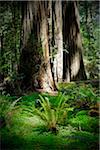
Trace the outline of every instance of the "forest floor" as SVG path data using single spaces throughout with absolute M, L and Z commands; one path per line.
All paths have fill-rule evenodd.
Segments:
M 54 132 L 48 131 L 45 127 L 45 121 L 38 116 L 30 111 L 32 109 L 34 110 L 35 107 L 39 107 L 40 106 L 36 106 L 36 100 L 40 98 L 38 93 L 29 93 L 24 96 L 23 96 L 18 100 L 16 101 L 17 98 L 14 95 L 13 97 L 9 96 L 0 96 L 1 110 L 0 109 L 1 115 L 0 122 L 1 130 L 1 150 L 57 150 L 98 150 L 99 148 L 99 92 L 98 88 L 92 87 L 90 84 L 86 85 L 82 83 L 80 84 L 72 83 L 66 84 L 60 84 L 59 87 L 59 91 L 60 93 L 64 93 L 64 98 L 67 99 L 67 107 L 69 110 L 67 113 L 64 124 L 57 124 L 57 132 L 53 133 Z M 41 95 L 48 98 L 51 104 L 54 105 L 58 96 L 59 95 L 53 96 L 52 96 L 46 93 L 42 93 Z

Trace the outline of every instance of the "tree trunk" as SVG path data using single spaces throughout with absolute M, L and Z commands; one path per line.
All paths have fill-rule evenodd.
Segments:
M 55 90 L 55 85 L 53 79 L 51 70 L 50 57 L 50 53 L 48 37 L 48 31 L 49 33 L 48 27 L 48 23 L 47 18 L 48 20 L 47 14 L 48 16 L 47 11 L 49 11 L 48 6 L 48 2 L 35 1 L 33 2 L 24 2 L 23 10 L 22 11 L 24 12 L 22 16 L 23 27 L 22 29 L 23 33 L 22 40 L 22 51 L 20 59 L 20 67 L 19 72 L 24 74 L 24 78 L 22 86 L 26 85 L 24 86 L 28 87 L 29 86 L 39 89 L 41 89 L 44 91 L 50 91 Z
M 39 77 L 41 81 L 42 88 L 47 91 L 50 91 L 55 89 L 54 84 L 54 83 L 51 70 L 50 57 L 49 41 L 47 40 L 49 39 L 48 34 L 49 30 L 48 27 L 48 23 L 47 19 L 48 19 L 47 15 L 47 11 L 49 11 L 48 2 L 40 2 L 41 13 L 40 11 L 41 17 L 40 30 L 40 34 L 41 42 L 43 53 L 43 60 L 42 64 L 43 63 L 40 69 L 40 73 L 41 72 Z
M 52 5 L 54 5 L 52 9 L 53 9 L 53 31 L 54 29 L 53 33 L 54 39 L 53 38 L 54 42 L 54 43 L 53 47 L 54 46 L 53 48 L 55 52 L 54 59 L 54 64 L 53 62 L 54 66 L 53 65 L 54 69 L 54 80 L 57 82 L 61 82 L 63 78 L 63 41 L 62 26 L 62 8 L 61 1 L 56 1 L 52 3 L 54 4 Z
M 63 8 L 64 12 L 63 13 L 63 19 L 64 23 L 63 28 L 64 35 L 63 33 L 64 42 L 67 46 L 67 51 L 69 52 L 65 54 L 64 59 L 64 71 L 65 71 L 64 75 L 64 79 L 68 81 L 73 80 L 82 80 L 86 79 L 86 75 L 85 71 L 84 66 L 82 55 L 82 44 L 81 40 L 80 31 L 79 16 L 77 6 L 77 2 L 72 2 L 66 2 L 66 5 L 64 5 L 65 3 L 64 1 Z M 67 70 L 66 68 L 67 66 Z
M 22 10 L 22 21 L 23 25 L 22 30 L 23 31 L 22 38 L 22 48 L 20 60 L 20 73 L 24 73 L 23 86 L 25 85 L 26 87 L 30 86 L 36 88 L 41 89 L 44 91 L 53 91 L 56 89 L 55 82 L 62 82 L 63 78 L 69 82 L 72 80 L 86 79 L 86 76 L 83 62 L 82 53 L 82 46 L 80 32 L 79 17 L 76 2 L 72 2 L 66 1 L 68 2 L 54 1 L 28 1 L 23 3 Z
M 32 48 L 33 44 L 32 46 L 32 40 L 29 38 L 32 36 L 33 22 L 32 7 L 33 3 L 29 1 L 27 2 L 26 0 L 25 2 L 21 2 L 21 6 L 22 18 L 22 25 L 21 40 L 21 49 L 19 69 L 19 73 L 22 79 L 21 83 L 21 87 L 22 89 L 27 88 L 31 85 L 32 73 L 32 60 L 33 62 L 32 55 L 33 55 Z

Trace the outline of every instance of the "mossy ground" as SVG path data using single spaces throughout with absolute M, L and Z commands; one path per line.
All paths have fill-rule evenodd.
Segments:
M 11 102 L 16 99 L 16 97 L 10 98 L 12 97 L 2 96 L 0 98 L 2 102 L 1 103 L 4 104 L 2 108 L 2 117 L 4 117 L 6 122 L 1 128 L 1 150 L 57 150 L 97 150 L 98 148 L 98 136 L 99 138 L 98 131 L 98 124 L 99 126 L 98 120 L 98 116 L 94 116 L 92 117 L 88 114 L 89 110 L 90 109 L 85 108 L 85 107 L 81 109 L 81 105 L 77 106 L 76 99 L 77 101 L 77 96 L 80 88 L 84 88 L 83 97 L 84 102 L 85 100 L 89 98 L 91 102 L 89 105 L 94 105 L 94 101 L 98 102 L 98 96 L 96 93 L 97 89 L 95 89 L 89 86 L 84 87 L 84 85 L 77 85 L 73 83 L 71 84 L 61 84 L 59 90 L 61 91 L 65 91 L 65 96 L 68 100 L 69 107 L 73 107 L 73 111 L 71 111 L 67 114 L 65 123 L 66 124 L 57 126 L 58 131 L 55 135 L 49 131 L 48 132 L 44 126 L 46 124 L 37 116 L 33 114 L 33 115 L 25 111 L 26 108 L 30 110 L 30 106 L 34 108 L 35 106 L 35 100 L 39 98 L 39 94 L 37 93 L 32 93 L 22 97 L 15 106 L 13 110 L 7 111 L 8 109 L 7 104 Z M 47 96 L 52 104 L 55 105 L 56 100 L 57 96 L 51 96 L 44 92 L 43 96 Z M 90 91 L 90 95 L 86 90 L 86 94 L 85 91 L 86 89 L 90 89 L 93 93 L 93 96 Z M 6 101 L 5 105 L 2 101 L 6 100 Z M 86 99 L 85 99 L 84 95 L 86 95 Z M 76 91 L 79 90 L 78 92 Z

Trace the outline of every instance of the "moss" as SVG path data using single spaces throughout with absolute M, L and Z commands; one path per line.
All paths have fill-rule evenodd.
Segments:
M 87 150 L 94 149 L 98 149 L 98 117 L 92 117 L 87 114 L 89 110 L 85 110 L 85 107 L 83 110 L 79 109 L 78 108 L 75 112 L 76 106 L 76 101 L 78 97 L 77 97 L 79 94 L 79 90 L 80 86 L 82 87 L 81 93 L 82 92 L 86 94 L 90 92 L 86 92 L 84 91 L 90 89 L 81 85 L 79 86 L 73 83 L 69 83 L 67 87 L 66 83 L 65 85 L 60 85 L 64 87 L 65 93 L 64 100 L 66 100 L 66 104 L 65 107 L 71 109 L 67 114 L 66 119 L 66 123 L 63 125 L 58 125 L 57 127 L 58 131 L 57 135 L 52 133 L 45 128 L 45 123 L 37 116 L 31 113 L 32 115 L 27 111 L 24 110 L 27 109 L 32 110 L 30 109 L 31 107 L 34 111 L 35 105 L 35 100 L 39 98 L 39 94 L 34 92 L 24 96 L 21 99 L 15 106 L 15 108 L 8 113 L 8 117 L 4 118 L 6 121 L 7 125 L 2 127 L 1 130 L 1 145 L 2 149 L 13 150 L 17 150 L 15 149 L 22 150 L 34 150 L 32 149 L 37 150 L 37 147 L 39 150 L 54 149 L 60 149 L 64 150 L 66 149 L 70 150 L 75 149 Z M 0 96 L 1 104 L 4 104 L 2 110 L 2 115 L 5 117 L 6 113 L 6 110 L 8 110 L 8 106 L 15 100 L 16 100 L 16 97 L 3 96 Z M 42 96 L 45 97 L 45 96 L 49 98 L 50 102 L 52 105 L 52 107 L 56 107 L 57 103 L 57 95 L 55 96 L 48 95 L 47 93 L 43 93 Z M 92 95 L 91 98 L 91 104 L 94 105 L 93 101 L 92 101 L 94 97 Z M 85 99 L 83 95 L 82 100 L 83 102 Z M 92 88 L 91 89 L 94 92 Z M 67 93 L 66 91 L 67 88 Z

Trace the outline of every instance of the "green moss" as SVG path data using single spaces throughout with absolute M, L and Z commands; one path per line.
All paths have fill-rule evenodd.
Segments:
M 2 114 L 5 118 L 6 122 L 6 126 L 2 126 L 1 131 L 1 145 L 2 149 L 13 150 L 44 150 L 48 149 L 53 150 L 59 149 L 63 150 L 67 149 L 70 150 L 74 149 L 79 150 L 79 149 L 84 150 L 98 149 L 98 117 L 90 117 L 88 114 L 88 110 L 85 110 L 85 106 L 83 109 L 79 108 L 75 111 L 77 107 L 76 107 L 77 100 L 80 100 L 84 102 L 88 97 L 91 102 L 91 104 L 94 104 L 94 99 L 99 96 L 97 95 L 96 95 L 95 91 L 92 87 L 88 86 L 83 86 L 83 84 L 77 86 L 75 83 L 67 84 L 62 84 L 60 88 L 61 91 L 62 89 L 62 93 L 65 92 L 64 100 L 66 100 L 65 107 L 71 110 L 67 113 L 66 119 L 66 123 L 63 126 L 59 125 L 57 126 L 58 132 L 57 134 L 53 134 L 44 128 L 45 122 L 44 122 L 37 116 L 31 113 L 31 115 L 28 110 L 33 111 L 35 107 L 35 100 L 40 98 L 38 93 L 31 93 L 28 95 L 23 96 L 20 101 L 18 101 L 13 109 L 8 112 L 8 108 L 12 102 L 16 100 L 18 98 L 14 97 L 4 96 L 0 96 L 0 100 L 2 105 Z M 52 107 L 56 107 L 59 102 L 58 100 L 57 102 L 58 95 L 54 96 L 50 96 L 49 94 L 43 92 L 42 96 L 45 97 L 45 95 L 49 99 L 52 106 Z M 78 99 L 80 95 L 81 95 L 81 99 Z M 8 113 L 8 115 L 6 115 L 6 114 L 6 109 Z
M 94 118 L 87 115 L 86 115 L 84 111 L 82 113 L 82 111 L 78 113 L 77 114 L 73 119 L 72 117 L 69 121 L 69 122 L 72 126 L 76 127 L 80 130 L 91 132 L 93 132 L 96 133 L 94 132 L 98 133 L 98 124 L 99 126 L 98 118 Z

